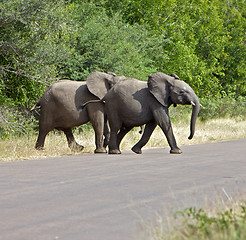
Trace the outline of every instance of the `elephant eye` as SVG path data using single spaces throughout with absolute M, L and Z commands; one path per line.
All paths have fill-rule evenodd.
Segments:
M 180 95 L 184 94 L 185 91 L 184 90 L 180 90 Z

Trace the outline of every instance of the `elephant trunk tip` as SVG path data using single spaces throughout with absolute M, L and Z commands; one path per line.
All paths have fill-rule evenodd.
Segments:
M 188 138 L 190 141 L 193 137 L 193 135 L 190 135 Z

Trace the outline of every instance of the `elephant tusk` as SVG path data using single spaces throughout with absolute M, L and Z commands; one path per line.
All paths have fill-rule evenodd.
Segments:
M 197 105 L 192 101 L 190 101 L 191 105 L 193 106 Z

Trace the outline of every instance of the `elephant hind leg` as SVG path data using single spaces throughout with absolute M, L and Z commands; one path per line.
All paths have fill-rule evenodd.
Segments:
M 53 118 L 51 113 L 50 115 L 50 112 L 45 111 L 48 110 L 44 107 L 45 108 L 41 108 L 40 114 L 39 125 L 39 132 L 35 147 L 38 150 L 42 150 L 44 149 L 44 145 L 45 139 L 48 133 L 54 129 L 53 122 Z
M 44 148 L 44 143 L 46 136 L 48 133 L 49 132 L 45 133 L 41 133 L 39 132 L 38 138 L 36 142 L 35 148 L 38 150 L 43 150 Z
M 157 126 L 156 122 L 154 122 L 146 124 L 145 129 L 144 127 L 144 132 L 141 138 L 138 142 L 138 143 L 133 146 L 131 150 L 136 153 L 139 154 L 143 153 L 142 152 L 142 147 L 146 145 L 149 140 L 152 133 L 156 127 Z
M 44 150 L 44 145 L 45 139 L 47 135 L 52 129 L 47 129 L 39 128 L 39 132 L 35 147 L 38 150 Z
M 107 119 L 105 119 L 104 126 L 104 134 L 103 132 L 104 138 L 103 146 L 106 150 L 107 145 L 108 146 L 110 138 L 110 132 L 108 124 Z
M 81 145 L 76 142 L 71 128 L 67 128 L 69 129 L 62 129 L 62 130 L 65 134 L 67 139 L 68 145 L 71 150 L 78 151 L 82 151 L 84 148 L 85 147 Z
M 119 144 L 121 140 L 125 134 L 124 135 L 121 133 L 122 134 L 119 138 L 118 136 L 118 132 L 121 128 L 122 125 L 120 121 L 117 121 L 117 116 L 115 116 L 115 123 L 113 118 L 113 122 L 111 117 L 111 119 L 109 119 L 110 128 L 110 132 L 109 149 L 109 154 L 121 154 L 121 152 L 119 148 Z
M 107 113 L 108 113 L 107 117 L 109 122 L 110 130 L 109 150 L 109 154 L 121 154 L 121 152 L 119 148 L 119 144 L 121 140 L 120 139 L 118 136 L 119 129 L 120 131 L 122 127 L 122 122 L 117 112 L 112 111 L 108 111 L 108 109 L 107 108 Z M 124 136 L 123 134 L 122 136 Z
M 133 127 L 123 127 L 125 128 L 121 128 L 119 133 L 117 135 L 117 143 L 119 149 L 119 147 L 121 142 L 124 137 Z

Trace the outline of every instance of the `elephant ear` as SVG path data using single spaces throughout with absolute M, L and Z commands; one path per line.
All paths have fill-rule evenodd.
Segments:
M 148 81 L 148 88 L 152 95 L 165 107 L 169 107 L 170 103 L 169 104 L 170 90 L 169 82 L 171 79 L 171 77 L 163 73 L 159 72 L 158 72 L 149 76 Z
M 105 96 L 110 87 L 109 83 L 111 82 L 113 78 L 113 74 L 107 74 L 102 72 L 98 72 L 96 71 L 94 72 L 88 76 L 86 81 L 88 89 L 91 93 L 101 99 Z

